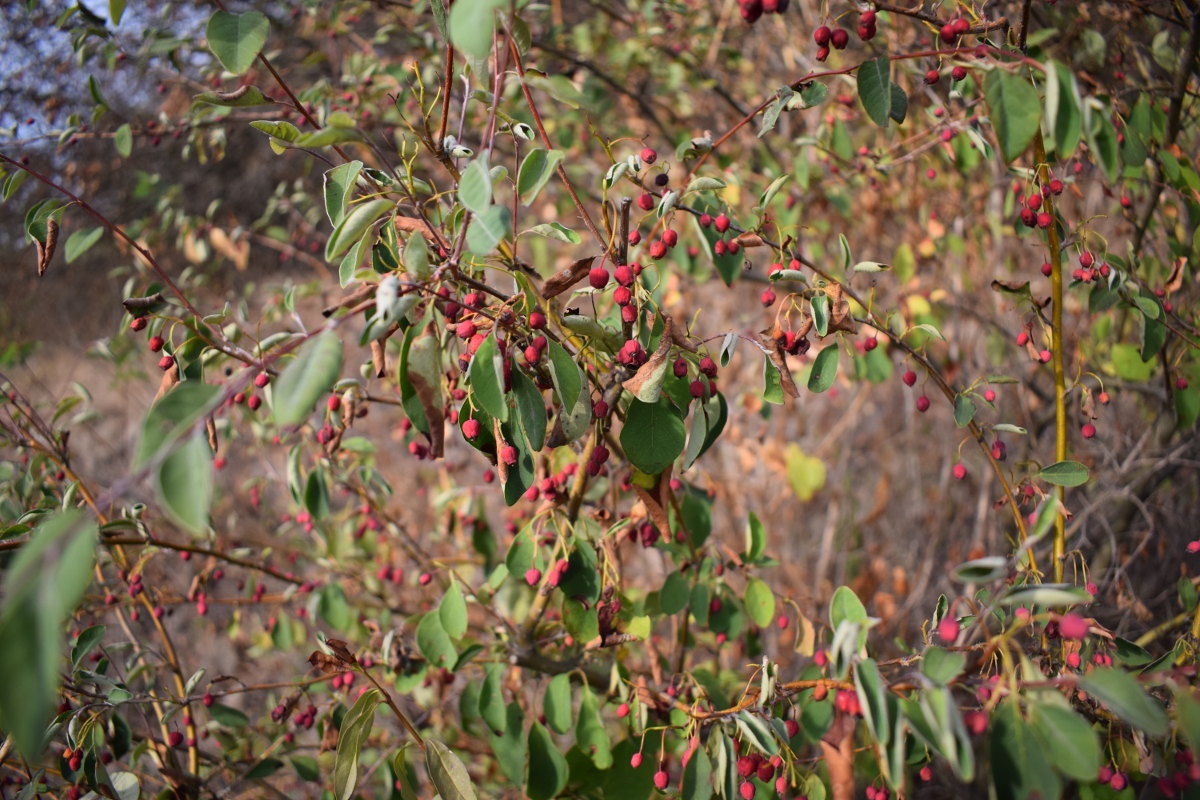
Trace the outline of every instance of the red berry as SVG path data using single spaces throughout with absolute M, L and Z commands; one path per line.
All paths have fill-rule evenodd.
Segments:
M 506 465 L 511 466 L 516 465 L 518 458 L 518 453 L 516 448 L 511 445 L 502 446 L 499 454 L 501 459 Z
M 168 736 L 168 743 L 170 747 L 179 747 L 183 742 L 183 734 L 178 731 L 171 731 Z
M 1048 363 L 1051 359 L 1052 355 L 1051 351 L 1047 349 L 1039 351 L 1038 359 L 1043 363 Z
M 765 307 L 770 307 L 776 302 L 777 297 L 774 291 L 768 288 L 769 289 L 764 290 L 760 296 L 760 302 Z
M 660 790 L 665 790 L 669 783 L 669 774 L 664 770 L 660 769 L 654 774 L 653 779 L 654 785 Z
M 151 351 L 156 352 L 161 351 L 165 344 L 165 340 L 160 335 L 154 335 L 148 341 L 148 346 Z
M 823 47 L 829 44 L 831 39 L 831 29 L 823 25 L 814 30 L 813 36 L 814 41 L 819 47 Z
M 657 159 L 657 154 L 655 150 L 649 147 L 644 147 L 640 153 L 640 157 L 643 162 L 649 165 L 654 163 Z
M 631 767 L 636 769 L 640 767 L 643 761 L 643 756 L 641 752 L 637 752 L 631 757 L 630 762 Z
M 965 67 L 961 65 L 953 67 L 951 75 L 953 81 L 963 81 L 967 76 L 967 71 Z
M 699 369 L 701 373 L 710 378 L 715 378 L 718 372 L 718 368 L 714 360 L 708 356 L 703 356 L 699 362 Z
M 146 317 L 136 317 L 130 322 L 130 327 L 134 332 L 138 332 L 146 328 L 148 323 Z
M 824 62 L 828 57 L 831 49 L 827 46 L 823 46 L 819 48 L 815 57 L 817 61 Z
M 638 245 L 641 241 L 641 235 L 639 231 L 633 229 L 628 235 L 627 240 L 630 246 L 634 246 Z
M 934 85 L 939 81 L 940 75 L 939 71 L 936 69 L 929 69 L 926 73 L 923 79 L 926 85 Z
M 917 380 L 917 376 L 915 372 L 911 370 L 909 370 L 904 373 L 902 377 L 902 381 L 908 386 L 913 386 Z
M 1083 251 L 1079 257 L 1079 262 L 1082 268 L 1090 268 L 1094 262 L 1094 255 L 1089 251 Z
M 1049 188 L 1052 194 L 1056 195 L 1060 195 L 1064 189 L 1064 184 L 1060 179 L 1054 178 L 1049 183 Z
M 956 463 L 953 469 L 953 476 L 959 480 L 963 480 L 967 474 L 967 468 L 961 463 Z
M 455 333 L 461 340 L 468 340 L 477 334 L 477 327 L 473 321 L 468 320 L 458 323 L 455 329 Z
M 250 410 L 254 411 L 261 407 L 262 403 L 262 397 L 255 395 L 251 395 L 247 400 L 247 405 Z
M 1098 399 L 1101 404 L 1106 405 L 1109 403 L 1111 399 L 1109 394 L 1105 391 L 1101 391 L 1098 395 Z
M 265 373 L 259 373 L 255 378 L 254 383 L 256 387 L 261 388 L 265 387 L 270 381 L 270 374 L 263 372 Z
M 627 287 L 633 284 L 635 277 L 632 268 L 628 265 L 621 265 L 614 268 L 613 277 L 619 285 Z
M 653 209 L 655 204 L 654 197 L 648 193 L 641 193 L 637 199 L 637 204 L 643 211 L 649 211 Z
M 592 287 L 597 290 L 603 290 L 609 281 L 609 274 L 607 270 L 602 267 L 597 266 L 592 268 L 589 273 L 589 282 Z
M 1052 275 L 1052 265 L 1048 262 L 1044 262 L 1041 268 L 1041 272 L 1044 276 L 1049 277 Z
M 652 259 L 660 259 L 667 253 L 667 246 L 662 240 L 656 240 L 649 245 L 649 254 Z
M 799 732 L 800 725 L 793 719 L 788 718 L 785 722 L 786 731 L 789 738 L 794 738 Z
M 469 439 L 473 439 L 480 435 L 481 429 L 481 425 L 479 421 L 475 419 L 467 419 L 462 426 L 462 431 L 465 437 Z
M 544 329 L 547 324 L 547 319 L 544 314 L 538 311 L 534 311 L 528 317 L 530 328 L 537 330 Z
M 745 800 L 752 800 L 755 794 L 755 787 L 753 783 L 749 781 L 743 781 L 739 788 L 739 795 Z
M 709 214 L 705 213 L 700 215 L 698 221 L 702 228 L 706 228 L 710 226 L 713 222 L 713 218 Z
M 954 618 L 947 616 L 940 621 L 937 627 L 938 634 L 942 641 L 949 644 L 957 640 L 960 632 L 959 622 Z
M 1029 341 L 1030 337 L 1028 332 L 1023 330 L 1018 335 L 1016 339 L 1016 344 L 1021 347 L 1025 346 Z
M 831 32 L 830 39 L 830 43 L 833 48 L 841 50 L 845 48 L 849 42 L 849 33 L 844 29 L 839 27 Z
M 541 570 L 531 567 L 525 574 L 525 581 L 530 587 L 535 586 L 540 582 L 542 575 Z
M 876 25 L 876 11 L 868 9 L 860 14 L 859 23 L 865 25 Z
M 686 359 L 680 356 L 673 363 L 673 374 L 677 377 L 684 377 L 687 373 L 688 368 Z
M 211 707 L 214 701 L 214 698 L 212 694 L 206 692 L 203 696 L 201 702 L 206 707 Z
M 731 223 L 729 219 L 724 213 L 714 219 L 715 228 L 718 232 L 723 233 L 729 229 Z
M 1081 428 L 1081 433 L 1084 438 L 1089 439 L 1094 438 L 1097 431 L 1095 425 L 1089 422 L 1084 424 Z
M 996 398 L 996 394 L 994 390 L 989 388 L 984 391 L 983 396 L 986 402 L 993 402 Z
M 628 287 L 622 286 L 618 286 L 613 293 L 613 298 L 616 303 L 621 306 L 625 306 L 632 302 L 632 292 Z
M 874 337 L 871 337 L 865 340 L 863 344 L 865 350 L 869 352 L 875 350 L 878 345 L 878 336 Z
M 1044 229 L 1048 229 L 1051 225 L 1053 221 L 1051 216 L 1048 212 L 1042 212 L 1037 215 L 1037 227 Z
M 167 372 L 174 364 L 174 358 L 169 355 L 163 355 L 158 364 L 159 369 Z
M 665 245 L 672 248 L 678 243 L 678 233 L 671 229 L 665 229 L 661 238 Z
M 1058 622 L 1059 633 L 1064 639 L 1071 640 L 1082 640 L 1086 638 L 1089 632 L 1090 624 L 1078 614 L 1071 613 L 1061 617 Z
M 1176 389 L 1181 391 L 1187 389 L 1189 385 L 1187 379 L 1181 376 L 1176 378 L 1175 383 Z
M 928 396 L 922 395 L 917 398 L 916 403 L 916 407 L 918 411 L 924 413 L 930 408 L 931 402 Z
M 958 35 L 953 23 L 946 23 L 940 30 L 939 35 L 942 42 L 948 45 L 954 43 Z

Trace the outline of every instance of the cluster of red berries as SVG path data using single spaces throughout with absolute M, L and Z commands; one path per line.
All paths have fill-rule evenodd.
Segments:
M 738 0 L 739 10 L 742 19 L 749 24 L 753 24 L 765 13 L 785 13 L 791 0 Z
M 1053 218 L 1049 212 L 1043 208 L 1044 199 L 1050 195 L 1059 196 L 1065 187 L 1063 183 L 1059 178 L 1055 178 L 1041 185 L 1038 191 L 1032 193 L 1022 200 L 1022 207 L 1019 213 L 1019 217 L 1022 224 L 1029 228 L 1035 228 L 1048 229 L 1053 223 Z M 1013 183 L 1013 193 L 1019 195 L 1023 194 L 1023 188 L 1019 181 Z
M 619 364 L 635 369 L 639 367 L 648 360 L 648 356 L 641 343 L 634 339 L 629 339 L 624 343 L 619 351 L 616 359 Z
M 830 54 L 830 48 L 841 50 L 846 48 L 849 43 L 849 35 L 848 31 L 840 27 L 832 29 L 827 26 L 823 25 L 814 30 L 813 39 L 818 47 L 816 58 L 819 62 L 824 62 Z M 876 11 L 867 9 L 860 14 L 856 33 L 862 41 L 868 41 L 874 38 L 877 33 Z

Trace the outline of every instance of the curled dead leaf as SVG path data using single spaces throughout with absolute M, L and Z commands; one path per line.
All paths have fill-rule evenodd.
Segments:
M 568 267 L 560 271 L 546 280 L 543 286 L 543 297 L 547 299 L 558 295 L 568 290 L 587 275 L 596 256 L 589 256 L 577 260 Z

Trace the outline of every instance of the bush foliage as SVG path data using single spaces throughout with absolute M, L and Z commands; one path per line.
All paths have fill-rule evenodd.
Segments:
M 0 146 L 8 268 L 0 467 L 0 797 L 319 797 L 738 798 L 1188 796 L 1200 786 L 1196 540 L 1199 376 L 1195 265 L 1200 258 L 1196 64 L 1200 11 L 1191 0 L 890 5 L 771 0 L 581 2 L 476 0 L 159 8 L 27 5 L 6 21 L 12 82 Z M 72 324 L 105 328 L 84 346 L 48 332 Z

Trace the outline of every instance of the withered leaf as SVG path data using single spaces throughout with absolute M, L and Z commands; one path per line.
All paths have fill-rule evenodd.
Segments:
M 769 333 L 760 333 L 758 337 L 758 344 L 764 351 L 781 376 L 781 386 L 786 396 L 794 398 L 799 397 L 799 391 L 796 386 L 790 370 L 786 363 L 786 359 L 780 347 L 778 339 Z
M 587 275 L 596 256 L 589 256 L 577 260 L 568 267 L 547 279 L 544 284 L 542 293 L 544 298 L 550 298 L 558 295 L 566 291 Z
M 438 237 L 431 226 L 423 220 L 419 218 L 396 215 L 394 222 L 396 228 L 402 231 L 409 232 L 419 232 L 428 240 L 436 242 Z
M 337 674 L 345 671 L 345 662 L 332 655 L 329 655 L 318 650 L 313 652 L 308 659 L 311 666 L 317 669 L 322 673 L 328 675 Z
M 734 240 L 741 248 L 749 248 L 763 246 L 764 242 L 758 234 L 750 232 L 746 232 L 736 236 Z
M 1183 279 L 1183 269 L 1188 262 L 1187 256 L 1180 256 L 1173 260 L 1170 274 L 1164 287 L 1166 294 L 1171 294 L 1177 291 L 1182 287 Z
M 47 270 L 56 250 L 58 240 L 59 224 L 55 219 L 49 218 L 46 222 L 46 239 L 44 243 L 35 239 L 38 261 L 38 273 L 39 277 L 43 276 Z

